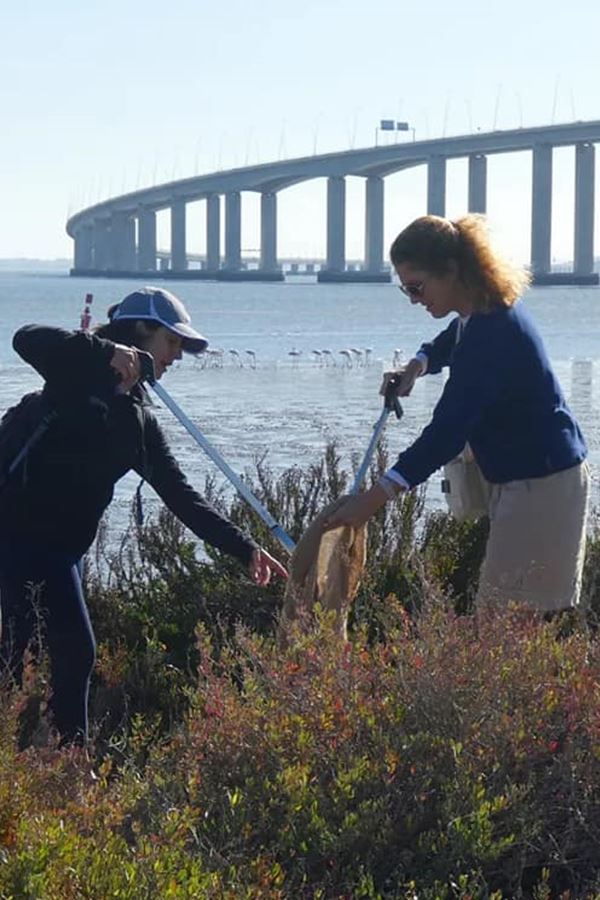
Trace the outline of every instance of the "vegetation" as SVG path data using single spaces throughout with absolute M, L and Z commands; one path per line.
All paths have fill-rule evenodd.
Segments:
M 259 591 L 234 564 L 214 553 L 204 562 L 178 523 L 164 513 L 142 530 L 134 526 L 118 552 L 108 553 L 101 541 L 86 574 L 89 602 L 100 649 L 91 702 L 95 733 L 90 749 L 59 749 L 44 716 L 48 672 L 44 660 L 29 660 L 22 690 L 5 687 L 0 696 L 4 726 L 0 738 L 0 897 L 60 900 L 120 898 L 341 898 L 600 898 L 600 645 L 594 630 L 600 603 L 600 538 L 595 528 L 589 541 L 585 582 L 589 620 L 545 623 L 523 607 L 475 618 L 471 613 L 486 524 L 459 525 L 441 513 L 426 513 L 421 495 L 413 493 L 381 513 L 369 531 L 368 565 L 354 609 L 350 644 L 340 645 L 324 616 L 286 652 L 276 647 L 273 633 L 282 594 L 281 582 Z M 320 464 L 275 478 L 263 462 L 258 463 L 253 488 L 293 537 L 298 537 L 320 508 L 344 490 L 348 480 L 332 445 Z M 250 524 L 248 511 L 235 501 L 228 511 L 237 522 Z M 228 505 L 209 483 L 206 490 L 216 503 Z M 387 464 L 383 449 L 371 477 Z

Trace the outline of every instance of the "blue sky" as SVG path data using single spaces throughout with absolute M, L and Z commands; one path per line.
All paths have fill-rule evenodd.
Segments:
M 187 0 L 105 0 L 95 5 L 74 0 L 23 0 L 2 14 L 0 66 L 0 109 L 3 125 L 0 146 L 0 257 L 31 256 L 46 258 L 70 255 L 72 247 L 63 227 L 68 214 L 99 199 L 158 182 L 248 163 L 373 144 L 375 126 L 381 117 L 408 120 L 419 138 L 581 119 L 600 119 L 599 2 L 587 0 L 556 4 L 549 0 L 505 0 L 493 3 L 470 0 L 416 2 L 305 0 L 194 2 Z M 489 213 L 498 238 L 516 259 L 529 257 L 529 158 L 524 155 L 489 160 Z M 281 253 L 319 255 L 325 251 L 324 182 L 291 188 L 280 196 L 279 243 Z M 386 240 L 424 209 L 424 173 L 414 170 L 388 179 L 386 191 Z M 572 243 L 573 153 L 567 149 L 555 154 L 554 256 L 569 257 Z M 348 183 L 348 255 L 361 253 L 363 208 L 361 184 Z M 448 215 L 464 211 L 467 169 L 460 161 L 449 168 Z M 258 214 L 256 197 L 243 195 L 244 247 L 256 247 Z M 203 241 L 202 210 L 190 208 L 188 248 Z M 160 215 L 161 244 L 168 245 L 168 214 Z

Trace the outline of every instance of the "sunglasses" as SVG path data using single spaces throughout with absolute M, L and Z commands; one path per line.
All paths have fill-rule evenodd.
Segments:
M 425 290 L 425 281 L 417 281 L 398 285 L 399 290 L 408 297 L 418 298 L 422 298 Z

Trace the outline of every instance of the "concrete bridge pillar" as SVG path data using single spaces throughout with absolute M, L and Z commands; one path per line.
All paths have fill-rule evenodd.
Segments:
M 220 196 L 217 194 L 212 194 L 206 197 L 206 268 L 208 271 L 215 272 L 220 268 Z
M 264 271 L 269 272 L 273 272 L 278 269 L 277 262 L 277 194 L 274 192 L 265 192 L 261 194 L 261 236 L 260 259 L 260 268 Z
M 171 270 L 175 272 L 181 272 L 187 270 L 186 235 L 186 202 L 180 199 L 172 201 L 171 208 Z
M 328 271 L 341 272 L 345 271 L 345 215 L 346 185 L 344 176 L 333 176 L 328 178 L 327 185 L 327 258 L 326 267 Z
M 380 176 L 370 176 L 366 178 L 365 229 L 365 267 L 367 271 L 374 273 L 381 273 L 383 266 L 384 203 L 384 179 Z
M 531 234 L 531 267 L 533 274 L 548 274 L 551 269 L 551 227 L 552 205 L 552 145 L 538 145 L 533 148 L 532 183 L 532 211 Z
M 133 272 L 137 270 L 137 257 L 136 234 L 136 220 L 134 216 L 129 215 L 125 227 L 125 234 L 123 254 L 123 260 L 126 271 Z
M 91 225 L 84 225 L 75 233 L 74 256 L 74 268 L 76 271 L 81 270 L 89 270 L 93 268 L 93 233 Z
M 110 232 L 109 219 L 105 218 L 99 218 L 94 220 L 93 225 L 93 269 L 103 271 L 111 267 L 110 250 Z
M 594 264 L 594 210 L 595 188 L 595 146 L 590 143 L 576 144 L 575 199 L 574 258 L 574 270 L 575 274 L 588 275 L 593 272 Z
M 157 243 L 156 212 L 150 208 L 141 207 L 138 212 L 138 271 L 154 272 L 157 268 Z
M 469 156 L 468 181 L 468 206 L 469 212 L 485 214 L 487 206 L 487 156 L 480 154 L 473 154 Z
M 428 165 L 427 190 L 427 212 L 431 215 L 445 216 L 446 202 L 446 157 L 434 156 L 429 158 Z
M 118 211 L 113 213 L 110 219 L 110 226 L 109 257 L 108 268 L 120 272 L 132 271 L 136 269 L 135 232 L 135 222 L 127 212 Z
M 241 195 L 239 191 L 230 191 L 225 196 L 225 268 L 231 271 L 239 271 L 241 268 Z

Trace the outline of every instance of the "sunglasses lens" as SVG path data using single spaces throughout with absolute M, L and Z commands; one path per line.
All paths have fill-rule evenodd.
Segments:
M 418 298 L 422 296 L 423 294 L 424 285 L 421 283 L 408 283 L 406 284 L 400 285 L 400 289 L 406 296 Z

